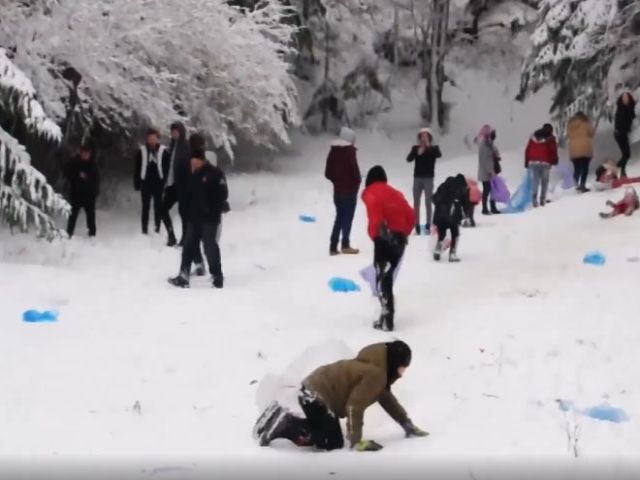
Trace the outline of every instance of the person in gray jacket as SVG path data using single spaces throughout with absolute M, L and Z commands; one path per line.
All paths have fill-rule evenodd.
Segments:
M 493 140 L 495 137 L 495 131 L 490 125 L 486 124 L 481 129 L 475 140 L 479 147 L 478 181 L 482 183 L 483 188 L 482 203 L 483 206 L 482 211 L 482 215 L 498 214 L 500 213 L 497 208 L 494 200 L 490 200 L 491 192 L 491 179 L 496 173 L 496 150 L 493 144 Z

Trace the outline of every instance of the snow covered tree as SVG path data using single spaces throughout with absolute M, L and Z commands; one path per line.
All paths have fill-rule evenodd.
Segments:
M 554 86 L 555 92 L 550 112 L 560 132 L 564 132 L 567 120 L 579 110 L 597 120 L 607 111 L 611 93 L 610 82 L 618 73 L 611 68 L 617 58 L 636 55 L 640 39 L 628 25 L 638 14 L 639 2 L 635 0 L 542 0 L 540 6 L 540 19 L 532 38 L 532 50 L 523 67 L 519 100 L 524 99 L 528 94 L 536 92 L 544 86 L 550 84 Z M 635 84 L 626 84 L 625 88 L 635 89 L 639 81 L 636 75 Z
M 59 232 L 53 217 L 60 216 L 67 217 L 70 209 L 68 204 L 48 183 L 45 177 L 31 165 L 31 159 L 25 148 L 7 131 L 0 124 L 0 220 L 25 232 L 32 224 L 36 227 L 39 235 L 52 240 Z M 36 92 L 32 84 L 23 72 L 14 65 L 7 55 L 5 50 L 0 48 L 0 112 L 12 118 L 14 126 L 20 121 L 31 134 L 41 137 L 53 142 L 58 142 L 62 136 L 58 126 L 46 116 L 42 107 L 35 97 Z
M 209 134 L 216 145 L 225 148 L 230 156 L 239 136 L 256 145 L 272 147 L 289 141 L 288 127 L 298 123 L 297 90 L 290 73 L 289 58 L 295 54 L 291 41 L 296 27 L 281 20 L 292 12 L 277 0 L 260 0 L 252 10 L 232 7 L 223 0 L 159 0 L 155 1 L 97 0 L 82 2 L 71 0 L 42 1 L 38 6 L 0 0 L 0 7 L 11 21 L 0 22 L 0 42 L 15 51 L 15 62 L 33 81 L 43 101 L 44 108 L 58 121 L 66 117 L 71 83 L 65 73 L 72 69 L 78 82 L 77 93 L 83 112 L 106 128 L 122 127 L 131 134 L 140 123 L 167 125 L 178 118 Z

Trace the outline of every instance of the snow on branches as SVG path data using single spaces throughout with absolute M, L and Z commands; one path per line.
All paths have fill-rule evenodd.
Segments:
M 290 73 L 289 58 L 293 55 L 292 36 L 296 27 L 282 20 L 292 12 L 277 0 L 261 0 L 253 10 L 234 9 L 223 0 L 158 0 L 153 2 L 137 0 L 95 0 L 89 1 L 59 0 L 25 15 L 21 21 L 4 27 L 0 43 L 15 45 L 15 61 L 33 80 L 45 103 L 46 110 L 61 119 L 65 113 L 61 100 L 67 95 L 68 87 L 61 73 L 66 67 L 73 67 L 80 75 L 79 93 L 83 103 L 104 126 L 133 126 L 132 118 L 142 118 L 153 124 L 167 125 L 178 117 L 211 135 L 216 144 L 231 153 L 238 134 L 256 144 L 269 147 L 289 141 L 287 126 L 298 124 L 297 91 Z
M 51 239 L 59 233 L 52 217 L 56 215 L 67 216 L 70 208 L 67 202 L 55 192 L 41 173 L 31 166 L 31 159 L 25 148 L 0 126 L 0 218 L 11 226 L 26 231 L 32 224 L 36 227 L 39 235 Z M 0 48 L 0 106 L 22 121 L 30 133 L 57 142 L 61 137 L 60 129 L 51 119 L 46 116 L 42 107 L 35 97 L 35 89 L 23 72 L 16 67 L 6 55 L 4 50 Z
M 630 9 L 624 5 L 639 4 L 634 0 L 541 0 L 540 5 L 540 20 L 532 36 L 532 49 L 523 67 L 519 99 L 524 99 L 528 94 L 536 92 L 548 83 L 556 87 L 551 112 L 562 132 L 568 118 L 579 110 L 598 120 L 606 110 L 611 92 L 609 87 L 613 74 L 612 65 L 617 57 L 638 46 L 638 37 L 632 42 L 632 48 L 620 41 L 625 36 L 620 26 L 625 24 Z

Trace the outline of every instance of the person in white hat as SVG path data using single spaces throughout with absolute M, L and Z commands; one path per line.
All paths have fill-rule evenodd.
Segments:
M 330 239 L 330 255 L 347 254 L 351 255 L 358 254 L 359 250 L 352 247 L 350 243 L 350 234 L 357 204 L 358 192 L 362 179 L 357 160 L 355 142 L 356 138 L 355 131 L 343 126 L 340 133 L 340 137 L 333 142 L 326 162 L 325 176 L 333 185 L 336 216 Z M 341 240 L 341 250 L 338 252 L 338 244 Z

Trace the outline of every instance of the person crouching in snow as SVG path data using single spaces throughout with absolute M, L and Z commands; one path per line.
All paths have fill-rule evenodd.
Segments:
M 381 305 L 381 314 L 379 319 L 373 323 L 374 328 L 389 331 L 394 330 L 394 323 L 395 305 L 393 291 L 393 279 L 394 273 L 403 255 L 415 222 L 415 212 L 402 194 L 387 184 L 387 178 L 385 170 L 380 166 L 375 166 L 368 172 L 365 183 L 366 187 L 362 195 L 363 200 L 366 206 L 369 223 L 367 232 L 374 243 L 374 263 L 378 294 Z
M 449 262 L 458 262 L 460 261 L 457 255 L 457 250 L 459 235 L 459 226 L 466 212 L 470 209 L 469 190 L 466 179 L 461 173 L 455 177 L 448 177 L 443 184 L 439 186 L 434 197 L 435 211 L 434 222 L 438 230 L 438 239 L 434 254 L 434 260 L 439 262 L 443 250 L 443 246 L 446 235 L 448 229 L 451 233 L 451 241 L 449 257 Z
M 333 185 L 333 195 L 336 212 L 334 224 L 330 239 L 330 255 L 334 256 L 340 253 L 353 255 L 359 253 L 358 249 L 352 248 L 350 241 L 350 234 L 357 204 L 358 191 L 362 180 L 357 161 L 355 142 L 355 132 L 349 128 L 343 127 L 340 132 L 340 138 L 333 142 L 326 161 L 325 176 Z M 341 250 L 338 252 L 338 244 L 341 235 Z
M 612 207 L 613 211 L 606 213 L 603 212 L 599 214 L 603 218 L 612 218 L 619 215 L 631 216 L 634 212 L 640 208 L 640 200 L 635 189 L 631 187 L 627 187 L 623 199 L 616 203 L 609 200 L 605 205 Z
M 360 451 L 376 451 L 384 448 L 375 441 L 361 439 L 365 409 L 377 402 L 402 427 L 407 437 L 426 437 L 428 433 L 416 427 L 391 391 L 392 384 L 403 376 L 411 361 L 411 348 L 401 341 L 369 345 L 361 350 L 355 359 L 340 361 L 320 367 L 304 379 L 297 397 L 306 418 L 295 416 L 276 402 L 271 403 L 256 422 L 254 433 L 261 446 L 268 446 L 274 439 L 288 439 L 299 446 L 313 446 L 321 450 L 329 451 L 344 448 L 344 439 L 339 419 L 347 417 L 347 434 L 351 448 Z
M 474 179 L 466 178 L 469 194 L 469 201 L 467 206 L 467 210 L 462 213 L 464 213 L 464 217 L 461 225 L 464 227 L 476 227 L 475 219 L 474 218 L 475 212 L 475 208 L 480 202 L 482 198 L 482 194 L 478 188 L 478 184 Z

